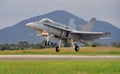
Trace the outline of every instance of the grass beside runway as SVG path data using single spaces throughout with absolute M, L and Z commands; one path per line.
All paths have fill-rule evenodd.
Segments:
M 0 74 L 120 74 L 120 60 L 108 60 L 110 61 L 104 60 L 92 60 L 90 61 L 91 60 L 85 61 L 84 60 L 78 61 L 63 61 L 65 60 L 61 61 L 39 61 L 41 60 L 37 61 L 13 61 L 7 60 L 9 61 L 0 61 Z
M 40 49 L 34 49 L 20 50 L 8 50 L 0 51 L 0 55 L 5 55 L 10 54 L 14 55 L 12 54 L 24 54 L 22 55 L 27 54 L 39 54 L 37 55 L 42 54 L 49 54 L 53 55 L 51 54 L 56 55 L 65 55 L 63 54 L 68 55 L 120 55 L 120 48 L 110 47 L 83 47 L 78 51 L 80 52 L 75 52 L 73 48 L 61 48 L 60 52 L 58 53 L 56 53 L 54 48 L 50 48 Z

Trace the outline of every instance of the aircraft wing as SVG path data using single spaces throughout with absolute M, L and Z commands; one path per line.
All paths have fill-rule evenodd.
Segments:
M 72 31 L 67 27 L 63 27 L 65 26 L 60 27 L 62 26 L 58 26 L 51 24 L 47 24 L 49 23 L 43 25 L 48 25 L 46 26 L 50 27 L 62 30 L 69 32 Z
M 110 32 L 92 32 L 78 31 L 72 31 L 71 34 L 72 34 L 79 37 L 83 40 L 85 41 L 89 41 L 101 38 L 106 37 L 108 37 L 110 34 Z

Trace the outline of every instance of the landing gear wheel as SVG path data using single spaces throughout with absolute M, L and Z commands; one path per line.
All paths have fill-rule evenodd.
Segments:
M 79 51 L 79 47 L 77 46 L 75 46 L 75 51 L 78 52 Z
M 45 46 L 50 46 L 51 42 L 49 41 L 50 42 L 45 41 Z
M 47 46 L 47 41 L 45 41 L 45 46 Z
M 56 47 L 56 52 L 59 52 L 60 50 L 59 46 Z
M 49 47 L 51 44 L 50 40 L 47 44 L 48 44 Z

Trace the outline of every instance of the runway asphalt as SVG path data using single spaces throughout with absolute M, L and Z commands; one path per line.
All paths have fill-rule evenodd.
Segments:
M 0 55 L 0 60 L 120 60 L 120 56 L 114 55 L 103 55 L 97 56 L 99 55 L 95 56 L 91 56 L 87 55 L 86 56 L 82 55 Z

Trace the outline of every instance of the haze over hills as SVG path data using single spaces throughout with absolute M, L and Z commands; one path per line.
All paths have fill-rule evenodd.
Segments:
M 69 23 L 69 19 L 74 18 L 75 20 L 75 25 L 77 28 L 78 31 L 81 24 L 82 25 L 83 25 L 87 23 L 88 22 L 83 19 L 68 12 L 60 10 L 56 10 L 58 11 L 54 11 L 43 15 L 36 16 L 28 19 L 26 19 L 18 23 L 13 26 L 5 28 L 0 30 L 0 43 L 18 43 L 20 41 L 28 41 L 30 43 L 38 43 L 43 40 L 42 39 L 41 37 L 37 37 L 29 35 L 30 34 L 36 34 L 36 32 L 34 30 L 30 29 L 29 30 L 26 26 L 25 28 L 25 24 L 31 22 L 38 21 L 44 18 L 49 18 L 55 21 L 63 24 L 67 24 Z M 102 32 L 106 31 L 111 32 L 111 39 L 107 40 L 96 40 L 101 43 L 108 44 L 113 41 L 117 41 L 120 40 L 120 29 L 107 22 L 98 20 L 95 23 L 95 24 L 92 30 L 93 31 L 104 31 Z

